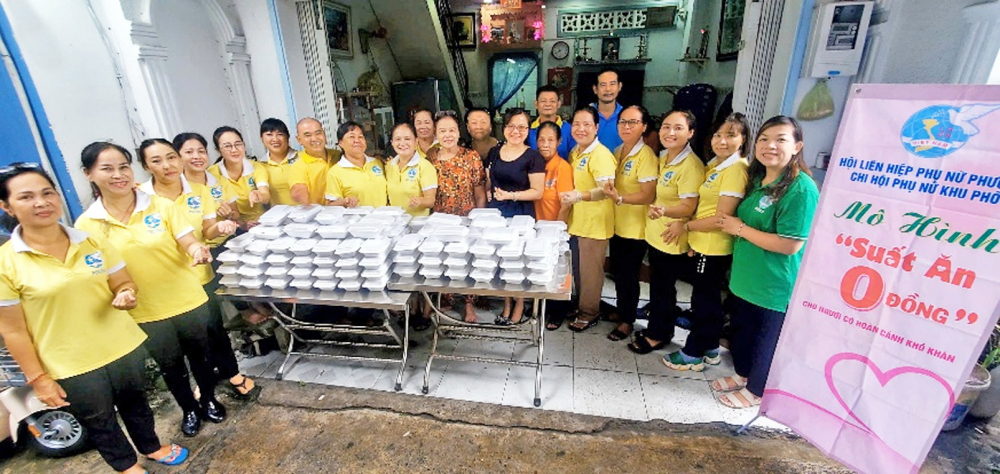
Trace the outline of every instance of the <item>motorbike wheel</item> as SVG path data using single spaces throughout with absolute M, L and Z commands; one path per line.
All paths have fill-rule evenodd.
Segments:
M 70 456 L 81 452 L 87 448 L 87 441 L 86 430 L 72 414 L 62 410 L 50 410 L 34 414 L 35 426 L 42 432 L 41 436 L 36 437 L 29 431 L 25 422 L 21 423 L 22 438 L 30 449 L 43 456 L 56 458 Z

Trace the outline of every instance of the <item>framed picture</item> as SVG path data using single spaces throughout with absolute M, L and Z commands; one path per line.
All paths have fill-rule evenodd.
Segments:
M 744 16 L 745 1 L 741 0 L 723 0 L 720 22 L 718 47 L 716 61 L 725 61 L 737 59 L 742 41 L 742 27 Z
M 620 37 L 613 37 L 611 38 L 603 38 L 601 46 L 601 55 L 600 57 L 601 61 L 618 61 L 620 54 Z
M 330 1 L 326 0 L 323 3 L 323 17 L 325 21 L 325 28 L 329 52 L 332 57 L 341 58 L 353 58 L 353 39 L 351 35 L 351 12 L 350 7 Z
M 452 36 L 460 48 L 465 49 L 477 49 L 478 28 L 475 13 L 468 14 L 453 14 L 449 17 L 452 31 Z

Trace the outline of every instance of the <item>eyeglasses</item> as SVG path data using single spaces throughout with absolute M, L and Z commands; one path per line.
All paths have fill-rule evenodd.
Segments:
M 641 120 L 636 120 L 632 119 L 634 120 L 621 120 L 617 121 L 618 125 L 627 127 L 632 128 L 639 126 L 642 122 Z
M 42 167 L 39 163 L 29 162 L 16 162 L 10 165 L 0 168 L 0 177 L 7 178 L 22 172 L 29 171 L 42 171 Z
M 522 133 L 526 132 L 526 131 L 530 128 L 526 126 L 508 125 L 504 128 L 509 131 L 516 131 Z
M 236 143 L 231 143 L 221 144 L 220 148 L 227 151 L 232 151 L 235 149 L 243 149 L 246 145 L 242 142 L 234 142 Z

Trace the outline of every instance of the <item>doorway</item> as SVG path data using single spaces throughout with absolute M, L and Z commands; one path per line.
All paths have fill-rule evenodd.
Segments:
M 504 53 L 492 56 L 488 62 L 489 80 L 489 97 L 491 110 L 500 111 L 507 108 L 518 107 L 523 108 L 533 115 L 537 114 L 534 107 L 535 93 L 538 87 L 540 73 L 538 56 L 533 53 Z

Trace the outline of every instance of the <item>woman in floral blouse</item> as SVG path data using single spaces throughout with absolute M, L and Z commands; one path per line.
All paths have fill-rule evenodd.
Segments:
M 438 188 L 433 212 L 467 216 L 472 209 L 486 207 L 486 178 L 481 158 L 476 151 L 458 146 L 460 130 L 456 113 L 452 111 L 441 111 L 435 118 L 436 137 L 441 147 L 429 150 L 427 158 L 436 168 L 438 175 Z M 474 303 L 474 297 L 467 295 L 464 316 L 465 322 L 476 322 Z M 445 300 L 450 300 L 450 295 L 445 295 Z

